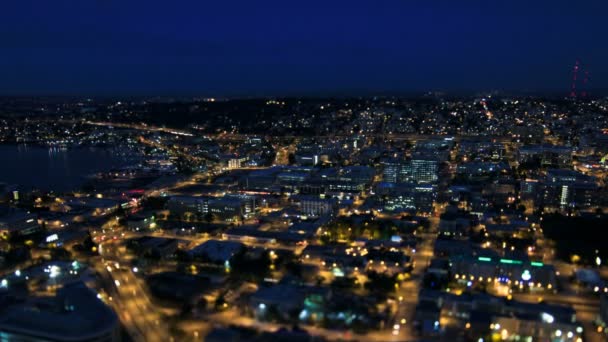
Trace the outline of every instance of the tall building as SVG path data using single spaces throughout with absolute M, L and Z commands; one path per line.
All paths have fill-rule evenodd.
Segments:
M 436 182 L 438 178 L 437 174 L 438 170 L 438 164 L 436 160 L 422 159 L 417 158 L 411 160 L 411 176 L 413 181 L 417 183 L 431 183 Z
M 411 182 L 418 183 L 432 183 L 436 182 L 438 178 L 437 174 L 438 170 L 438 162 L 430 158 L 416 157 L 410 160 L 400 160 L 392 159 L 384 162 L 383 181 L 391 183 L 407 183 Z
M 597 203 L 597 192 L 599 188 L 595 178 L 590 176 L 585 175 L 572 170 L 556 169 L 549 169 L 545 178 L 544 187 L 543 198 L 545 206 L 563 209 L 568 208 L 579 208 L 583 209 L 591 207 Z

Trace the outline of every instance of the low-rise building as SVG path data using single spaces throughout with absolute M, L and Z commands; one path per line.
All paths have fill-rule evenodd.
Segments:
M 39 232 L 42 228 L 38 222 L 36 215 L 29 213 L 17 211 L 19 212 L 11 212 L 0 217 L 0 238 L 7 239 L 18 236 L 27 236 Z
M 0 309 L 0 336 L 7 341 L 52 341 L 83 342 L 88 341 L 111 342 L 120 340 L 120 324 L 117 316 L 114 311 L 97 298 L 96 294 L 81 282 L 66 285 L 59 289 L 55 297 L 47 298 L 36 297 L 23 304 L 9 305 Z

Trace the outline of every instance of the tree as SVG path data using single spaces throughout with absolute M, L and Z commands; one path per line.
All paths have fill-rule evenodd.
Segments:
M 207 213 L 206 212 L 205 217 L 202 218 L 206 221 L 205 222 L 209 223 L 213 222 L 213 221 L 215 218 L 213 214 L 214 213 Z
M 291 165 L 295 164 L 296 162 L 295 154 L 291 153 L 289 153 L 288 156 L 288 163 Z
M 357 287 L 355 282 L 356 278 L 354 277 L 342 277 L 338 278 L 335 278 L 330 285 L 332 288 L 344 290 L 351 290 Z
M 365 288 L 372 292 L 385 294 L 388 293 L 392 293 L 395 289 L 395 285 L 397 282 L 396 276 L 390 276 L 382 273 L 378 273 L 373 271 L 367 273 L 368 280 L 365 284 Z
M 231 277 L 233 277 L 258 282 L 267 277 L 270 271 L 271 260 L 267 251 L 264 251 L 258 258 L 252 257 L 247 255 L 246 250 L 233 256 L 230 261 L 231 269 Z
M 165 206 L 168 200 L 167 198 L 159 197 L 148 197 L 144 202 L 144 207 L 154 210 L 161 210 L 165 209 Z
M 51 249 L 51 258 L 54 260 L 70 260 L 71 258 L 71 253 L 65 249 L 63 248 L 53 248 L 55 249 Z
M 217 309 L 221 308 L 227 303 L 225 299 L 225 293 L 220 293 L 217 297 L 215 301 L 215 308 Z

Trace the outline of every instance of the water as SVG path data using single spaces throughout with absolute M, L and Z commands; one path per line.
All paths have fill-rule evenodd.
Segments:
M 117 149 L 97 148 L 80 148 L 62 149 L 23 145 L 0 145 L 0 182 L 19 185 L 23 190 L 27 191 L 34 188 L 43 190 L 64 191 L 74 190 L 83 184 L 88 176 L 97 172 L 111 170 L 109 169 L 131 165 L 136 158 Z

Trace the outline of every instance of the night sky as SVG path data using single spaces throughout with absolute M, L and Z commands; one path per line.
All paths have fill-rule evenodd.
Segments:
M 573 63 L 579 58 L 591 74 L 590 87 L 608 90 L 608 1 L 520 1 L 428 0 L 308 1 L 286 0 L 280 1 L 80 0 L 5 0 L 0 11 L 0 95 L 191 95 L 214 96 L 312 95 L 380 94 L 421 92 L 431 90 L 454 92 L 496 90 L 568 93 Z

